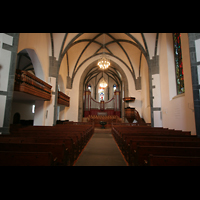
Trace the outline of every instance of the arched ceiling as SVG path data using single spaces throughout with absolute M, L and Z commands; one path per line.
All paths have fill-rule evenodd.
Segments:
M 72 77 L 72 82 L 77 72 L 84 63 L 94 57 L 98 60 L 104 51 L 109 58 L 110 59 L 115 58 L 121 63 L 129 70 L 135 82 L 140 75 L 140 68 L 142 59 L 146 59 L 148 64 L 148 59 L 150 59 L 157 54 L 158 42 L 157 44 L 159 33 L 50 33 L 51 38 L 52 56 L 56 57 L 59 62 L 59 67 L 60 67 L 62 60 L 66 58 L 68 76 Z
M 84 81 L 85 88 L 91 80 L 99 75 L 100 75 L 98 79 L 96 84 L 98 85 L 98 83 L 101 79 L 103 77 L 103 73 L 107 75 L 107 77 L 108 77 L 112 79 L 116 82 L 118 86 L 121 85 L 121 81 L 122 81 L 120 72 L 116 69 L 112 63 L 111 61 L 111 66 L 107 69 L 106 70 L 102 70 L 96 65 L 91 69 L 89 71 L 86 75 Z

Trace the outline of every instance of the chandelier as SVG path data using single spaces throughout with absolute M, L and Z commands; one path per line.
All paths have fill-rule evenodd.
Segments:
M 101 69 L 106 69 L 110 66 L 110 62 L 107 58 L 103 57 L 99 60 L 98 65 Z
M 103 77 L 103 81 L 100 83 L 100 87 L 103 89 L 105 89 L 107 86 L 108 85 L 104 79 Z
M 103 70 L 108 68 L 110 66 L 110 62 L 109 59 L 106 58 L 104 50 L 105 48 L 105 36 L 104 34 L 103 48 L 103 54 L 102 58 L 98 61 L 98 67 L 99 65 L 100 69 L 104 69 Z

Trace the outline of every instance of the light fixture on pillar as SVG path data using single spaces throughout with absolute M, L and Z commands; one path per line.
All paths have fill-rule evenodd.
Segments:
M 102 69 L 106 69 L 110 66 L 110 62 L 108 58 L 107 60 L 104 50 L 105 50 L 105 36 L 104 34 L 103 48 L 103 54 L 102 58 L 98 61 L 98 66 Z

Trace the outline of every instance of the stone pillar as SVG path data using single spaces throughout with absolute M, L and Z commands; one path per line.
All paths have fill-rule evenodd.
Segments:
M 86 111 L 90 111 L 91 101 L 91 92 L 89 91 L 85 91 L 85 109 Z
M 194 108 L 195 115 L 196 129 L 197 136 L 200 137 L 200 98 L 200 33 L 188 33 L 189 41 L 190 60 L 191 64 L 192 81 L 193 89 Z
M 114 103 L 115 101 L 114 106 L 115 104 L 114 108 L 115 114 L 119 116 L 120 117 L 121 117 L 120 114 L 121 116 L 120 109 L 121 111 L 120 97 L 120 91 L 117 91 L 117 89 L 114 93 Z
M 47 106 L 48 114 L 46 121 L 47 121 L 47 125 L 51 126 L 56 125 L 56 122 L 58 114 L 57 112 L 58 112 L 57 100 L 58 96 L 58 62 L 55 57 L 49 56 L 49 84 L 52 85 L 52 96 L 51 100 Z
M 12 103 L 13 99 L 13 95 L 15 78 L 15 74 L 17 57 L 17 53 L 19 37 L 19 33 L 0 33 L 0 103 L 0 134 L 9 134 L 9 128 L 11 120 Z
M 152 57 L 149 62 L 149 73 L 150 91 L 150 96 L 151 114 L 151 121 L 152 127 L 162 127 L 161 107 L 161 96 L 160 81 L 159 62 L 159 56 L 157 55 Z

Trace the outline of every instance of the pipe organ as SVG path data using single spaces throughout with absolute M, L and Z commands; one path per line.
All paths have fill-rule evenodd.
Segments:
M 84 93 L 83 99 L 84 107 L 84 117 L 88 117 L 90 115 L 108 115 L 106 116 L 112 115 L 116 115 L 120 117 L 121 117 L 121 110 L 120 95 L 120 91 L 115 91 L 114 93 L 114 97 L 108 101 L 106 102 L 101 100 L 100 102 L 97 101 L 91 97 L 91 92 L 88 90 L 87 89 Z

